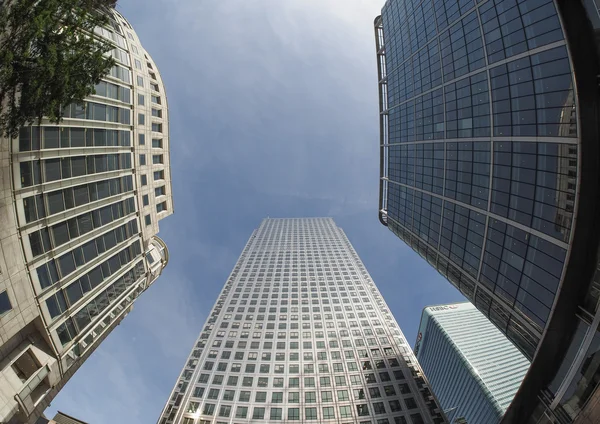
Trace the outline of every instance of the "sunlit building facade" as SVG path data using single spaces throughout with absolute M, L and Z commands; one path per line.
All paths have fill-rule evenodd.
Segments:
M 96 29 L 96 35 L 111 41 L 116 64 L 82 105 L 70 105 L 64 108 L 64 119 L 58 126 L 43 119 L 41 126 L 23 127 L 17 139 L 1 139 L 0 212 L 0 423 L 28 423 L 35 421 L 81 364 L 132 308 L 137 297 L 156 280 L 168 262 L 168 251 L 163 241 L 157 237 L 159 220 L 173 213 L 169 160 L 168 117 L 165 89 L 155 63 L 142 46 L 134 30 L 118 12 L 111 11 L 109 27 Z
M 446 421 L 410 348 L 381 295 L 345 234 L 331 218 L 300 218 L 296 219 L 265 219 L 249 239 L 214 306 L 158 420 L 159 424 L 254 423 L 297 422 L 388 424 L 440 424 Z
M 526 378 L 504 418 L 505 423 L 536 422 L 568 422 L 589 419 L 589 409 L 597 408 L 592 422 L 600 422 L 600 405 L 594 394 L 600 371 L 597 358 L 600 343 L 597 270 L 600 234 L 600 200 L 599 99 L 597 81 L 599 70 L 596 28 L 600 28 L 596 0 L 388 0 L 375 24 L 379 80 L 381 168 L 379 206 L 379 220 L 433 266 L 457 288 L 533 362 Z
M 495 424 L 500 421 L 518 389 L 529 367 L 530 363 L 516 347 L 479 311 L 469 302 L 452 304 L 429 306 L 423 310 L 414 352 L 436 396 L 451 422 L 456 419 L 463 418 L 469 423 Z

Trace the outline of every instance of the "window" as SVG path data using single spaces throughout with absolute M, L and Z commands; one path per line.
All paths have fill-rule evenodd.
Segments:
M 152 126 L 152 131 L 157 132 L 163 133 L 162 132 L 162 124 L 160 123 L 154 123 L 153 121 Z
M 250 400 L 250 391 L 242 391 L 240 392 L 239 401 L 242 402 L 249 402 Z
M 151 88 L 155 91 L 159 92 L 160 91 L 159 88 L 158 84 L 150 82 Z
M 163 148 L 163 140 L 161 139 L 153 138 L 152 141 L 152 147 L 155 148 Z
M 369 387 L 369 396 L 372 398 L 380 398 L 381 396 L 379 389 L 380 388 L 375 387 L 371 387 L 370 389 Z
M 358 416 L 367 416 L 369 415 L 369 411 L 368 406 L 367 404 L 358 404 L 360 405 L 356 405 L 356 408 Z
M 140 61 L 138 59 L 134 59 L 134 61 L 136 69 L 142 70 L 140 69 L 142 69 L 142 65 Z
M 204 406 L 202 413 L 202 414 L 207 415 L 213 415 L 215 410 L 215 404 L 205 403 Z
M 330 391 L 323 391 L 322 390 L 321 395 L 322 402 L 332 402 L 333 400 L 333 393 Z
M 349 392 L 346 390 L 340 390 L 338 391 L 337 392 L 338 400 L 341 401 L 346 401 L 350 399 L 349 396 Z
M 141 76 L 137 76 L 137 84 L 138 86 L 143 87 L 144 85 L 144 81 L 142 77 Z
M 0 314 L 4 314 L 6 312 L 10 311 L 12 308 L 9 297 L 7 291 L 4 291 L 0 293 Z
M 404 401 L 408 409 L 416 409 L 417 407 L 417 405 L 414 399 L 415 398 L 405 398 Z
M 247 416 L 248 411 L 248 407 L 240 406 L 238 406 L 236 410 L 236 414 L 235 417 L 238 418 L 246 418 Z
M 153 160 L 153 164 L 163 164 L 164 159 L 162 154 L 157 154 L 159 155 L 154 155 L 152 156 Z
M 145 225 L 147 226 L 151 225 L 151 218 L 150 214 L 147 214 L 145 217 Z
M 151 99 L 152 103 L 159 104 L 161 104 L 161 100 L 160 96 L 152 95 L 151 94 Z
M 389 405 L 392 412 L 394 412 L 401 411 L 401 406 L 399 401 L 397 400 L 391 400 L 393 401 L 389 401 Z
M 146 193 L 146 195 L 143 195 L 143 206 L 148 206 L 149 204 L 149 197 Z
M 160 170 L 162 171 L 156 171 L 153 173 L 153 177 L 155 181 L 160 180 L 164 180 L 164 170 Z
M 352 410 L 350 406 L 341 406 L 339 407 L 340 417 L 343 418 L 352 418 Z
M 141 176 L 141 185 L 143 186 L 147 185 L 147 175 L 143 174 Z
M 155 197 L 160 197 L 158 196 L 166 195 L 166 186 L 155 187 Z M 249 358 L 250 359 L 257 359 L 256 353 L 250 353 Z
M 316 392 L 305 392 L 305 403 L 316 403 Z
M 195 402 L 193 401 L 189 403 L 188 406 L 187 412 L 190 413 L 194 413 L 197 411 L 199 404 L 199 402 Z
M 141 113 L 138 113 L 138 125 L 145 125 L 145 115 Z
M 288 408 L 288 420 L 300 420 L 300 412 L 299 408 Z
M 158 109 L 152 108 L 152 115 L 153 117 L 157 117 L 162 118 L 162 110 Z
M 253 411 L 253 414 L 252 419 L 264 419 L 265 413 L 265 408 L 263 407 L 255 407 Z
M 300 399 L 299 392 L 292 392 L 288 393 L 288 402 L 291 403 L 299 403 L 300 401 Z
M 323 414 L 323 419 L 333 419 L 335 418 L 334 407 L 324 407 L 322 408 Z
M 306 408 L 305 409 L 305 419 L 308 420 L 317 420 L 317 408 L 312 407 L 308 407 Z
M 272 403 L 282 403 L 283 401 L 283 392 L 273 392 L 272 395 Z
M 146 155 L 144 154 L 140 154 L 139 157 L 140 165 L 146 165 Z
M 383 402 L 374 402 L 373 405 L 375 413 L 376 414 L 385 414 L 386 412 L 385 407 Z
M 138 140 L 140 145 L 145 145 L 145 135 L 143 134 L 139 134 L 138 136 Z
M 271 408 L 270 413 L 270 419 L 273 420 L 282 420 L 282 408 Z
M 140 94 L 138 94 L 138 105 L 142 105 L 143 106 L 145 102 L 145 98 L 144 95 Z
M 219 416 L 222 417 L 229 417 L 231 414 L 231 406 L 227 405 L 223 405 L 220 407 Z

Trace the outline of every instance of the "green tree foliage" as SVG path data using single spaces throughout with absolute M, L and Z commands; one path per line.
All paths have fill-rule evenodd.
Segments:
M 115 63 L 107 53 L 113 48 L 108 42 L 93 33 L 95 27 L 108 24 L 107 10 L 117 2 L 112 0 L 4 0 L 0 6 L 0 92 L 0 134 L 13 138 L 17 136 L 19 128 L 24 125 L 39 124 L 44 116 L 57 124 L 62 119 L 62 106 L 74 103 L 79 103 L 87 96 L 94 93 L 94 87 Z

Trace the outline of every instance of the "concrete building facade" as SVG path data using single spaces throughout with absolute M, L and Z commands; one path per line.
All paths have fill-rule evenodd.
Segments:
M 155 281 L 168 261 L 168 251 L 163 241 L 157 237 L 159 220 L 173 213 L 170 176 L 167 101 L 164 87 L 156 65 L 125 18 L 112 10 L 109 27 L 96 29 L 96 35 L 111 41 L 116 64 L 81 106 L 75 104 L 64 107 L 64 120 L 58 126 L 43 119 L 41 126 L 23 127 L 17 139 L 0 139 L 0 422 L 34 422 L 70 377 L 98 345 L 131 309 L 136 298 Z
M 298 422 L 384 424 L 440 424 L 446 421 L 412 352 L 384 300 L 345 234 L 331 218 L 270 219 L 264 220 L 248 241 L 213 308 L 158 420 L 159 424 L 180 424 Z

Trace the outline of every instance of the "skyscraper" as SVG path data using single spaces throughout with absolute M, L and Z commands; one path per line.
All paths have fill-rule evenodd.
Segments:
M 441 423 L 446 422 L 414 356 L 385 302 L 344 233 L 331 218 L 301 218 L 297 219 L 265 219 L 249 239 L 214 306 L 159 418 L 159 424 L 204 424 L 216 422 L 255 423 L 282 421 L 395 424 Z
M 17 140 L 1 139 L 0 218 L 0 422 L 34 422 L 73 374 L 99 344 L 131 309 L 136 298 L 154 282 L 168 262 L 168 251 L 163 241 L 157 237 L 158 221 L 173 212 L 170 177 L 167 102 L 164 87 L 156 66 L 127 21 L 117 11 L 111 11 L 109 28 L 97 28 L 96 33 L 113 43 L 112 55 L 117 63 L 96 87 L 96 93 L 85 100 L 84 105 L 66 105 L 64 121 L 58 126 L 43 119 L 41 126 L 23 127 Z
M 415 354 L 438 400 L 450 419 L 462 417 L 469 423 L 480 423 L 491 424 L 498 423 L 515 395 L 530 364 L 520 351 L 478 310 L 469 302 L 455 304 L 431 306 L 424 308 L 415 347 Z
M 532 0 L 388 0 L 375 24 L 380 106 L 380 161 L 379 220 L 431 264 L 457 288 L 533 362 L 521 388 L 507 412 L 505 423 L 534 422 L 543 414 L 561 422 L 577 418 L 594 391 L 598 367 L 593 359 L 600 336 L 597 331 L 599 288 L 597 275 L 600 229 L 597 218 L 600 212 L 600 162 L 597 76 L 600 70 L 596 37 L 600 22 L 596 1 Z M 592 367 L 582 379 L 586 362 Z M 576 386 L 580 395 L 572 397 Z

